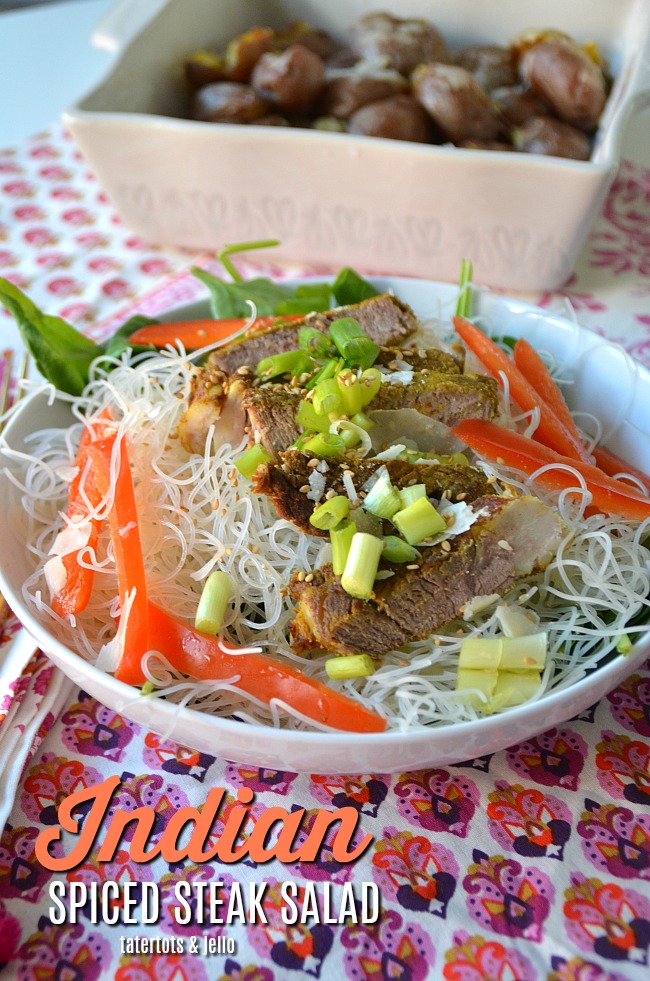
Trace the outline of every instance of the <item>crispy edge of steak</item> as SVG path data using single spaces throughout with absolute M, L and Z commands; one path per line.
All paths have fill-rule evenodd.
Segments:
M 415 372 L 413 381 L 407 385 L 383 384 L 368 410 L 388 410 L 410 407 L 451 427 L 466 418 L 492 419 L 498 411 L 498 392 L 495 380 L 487 376 L 469 374 L 465 375 L 451 375 L 434 371 Z
M 232 374 L 240 367 L 247 365 L 254 368 L 263 358 L 298 347 L 298 333 L 301 326 L 309 325 L 325 333 L 333 321 L 345 317 L 354 317 L 372 340 L 379 345 L 398 344 L 416 331 L 419 323 L 412 310 L 391 294 L 382 294 L 356 304 L 341 307 L 322 313 L 309 314 L 304 320 L 252 333 L 214 351 L 207 360 L 214 366 L 227 374 Z
M 342 476 L 346 467 L 351 471 L 357 491 L 382 466 L 386 467 L 394 485 L 400 488 L 417 483 L 425 483 L 427 496 L 440 498 L 447 490 L 452 500 L 459 497 L 468 502 L 490 493 L 487 479 L 481 471 L 455 464 L 415 463 L 399 460 L 378 460 L 370 459 L 342 465 L 328 460 L 328 470 L 323 474 L 326 492 L 333 489 L 337 495 L 347 495 Z M 301 531 L 326 539 L 329 533 L 315 528 L 308 522 L 316 505 L 299 489 L 308 484 L 312 469 L 308 465 L 308 458 L 295 449 L 281 454 L 282 465 L 264 464 L 258 468 L 253 477 L 253 492 L 269 497 L 279 516 L 294 523 Z
M 289 595 L 298 608 L 289 628 L 292 645 L 297 653 L 305 654 L 317 647 L 343 654 L 365 652 L 378 657 L 412 640 L 423 639 L 461 614 L 466 603 L 479 595 L 507 592 L 520 579 L 544 568 L 552 558 L 561 540 L 563 525 L 557 514 L 537 499 L 529 496 L 513 499 L 486 495 L 471 504 L 480 516 L 469 530 L 450 540 L 451 552 L 435 548 L 427 550 L 415 569 L 393 565 L 394 576 L 377 582 L 371 600 L 365 602 L 352 598 L 344 591 L 329 564 L 316 571 L 312 582 L 299 582 L 295 576 L 289 587 Z

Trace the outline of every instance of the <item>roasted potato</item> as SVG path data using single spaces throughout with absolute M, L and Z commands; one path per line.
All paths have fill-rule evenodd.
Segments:
M 493 140 L 499 135 L 499 121 L 489 98 L 468 70 L 456 65 L 431 64 L 419 66 L 412 75 L 412 84 L 414 96 L 429 115 L 445 139 L 458 143 L 467 140 Z
M 258 60 L 251 77 L 251 84 L 259 96 L 281 112 L 304 112 L 315 105 L 324 85 L 324 64 L 322 58 L 309 49 L 300 44 L 293 44 L 280 53 L 266 53 Z

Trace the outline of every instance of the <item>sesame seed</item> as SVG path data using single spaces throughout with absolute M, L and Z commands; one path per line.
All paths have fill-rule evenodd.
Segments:
M 232 554 L 232 548 L 228 547 L 226 548 L 225 549 L 225 553 L 227 556 L 231 556 Z
M 495 481 L 497 480 L 496 476 L 492 475 L 486 481 L 488 485 L 492 485 L 497 482 Z
M 446 552 L 450 552 L 451 550 L 451 544 L 446 540 L 441 543 L 441 545 L 442 549 Z
M 456 500 L 459 501 L 465 500 L 467 496 L 467 492 L 463 492 L 461 493 L 456 495 Z
M 319 462 L 320 462 L 318 458 L 313 458 L 308 461 L 307 466 L 311 468 L 318 466 Z
M 260 550 L 258 545 L 251 545 L 250 547 L 250 551 L 254 554 L 258 554 Z
M 314 573 L 308 573 L 305 577 L 304 581 L 309 583 L 313 582 L 314 578 Z
M 326 500 L 330 500 L 335 497 L 337 496 L 336 491 L 336 490 L 332 488 L 332 489 L 328 490 L 325 496 Z
M 505 540 L 499 540 L 498 544 L 500 548 L 509 552 L 513 552 L 512 546 Z
M 305 494 L 309 493 L 310 489 L 310 485 L 309 484 L 305 484 L 300 487 L 299 490 L 300 493 Z
M 416 570 L 420 567 L 419 566 L 418 564 L 408 564 L 406 567 L 407 570 Z
M 242 365 L 237 369 L 236 373 L 239 375 L 247 375 L 247 374 L 251 373 L 251 368 L 247 365 Z

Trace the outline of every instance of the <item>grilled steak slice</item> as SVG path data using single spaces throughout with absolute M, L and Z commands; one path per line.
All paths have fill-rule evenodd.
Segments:
M 497 384 L 492 377 L 477 375 L 451 375 L 433 371 L 419 371 L 414 374 L 413 381 L 406 385 L 384 383 L 368 408 L 373 411 L 385 409 L 414 408 L 422 414 L 434 418 L 448 426 L 452 426 L 463 419 L 470 418 L 492 419 L 498 410 Z
M 342 654 L 365 652 L 378 657 L 412 640 L 422 639 L 461 614 L 466 603 L 480 595 L 506 592 L 522 577 L 542 569 L 550 562 L 561 540 L 563 527 L 558 515 L 533 496 L 511 499 L 495 496 L 484 496 L 471 505 L 480 517 L 467 531 L 449 540 L 451 551 L 447 553 L 438 547 L 425 548 L 417 569 L 393 565 L 394 577 L 376 581 L 373 597 L 368 603 L 355 599 L 344 592 L 329 564 L 316 571 L 312 583 L 293 579 L 288 593 L 298 609 L 290 627 L 293 648 L 299 653 L 306 653 L 317 647 Z
M 349 466 L 356 489 L 360 489 L 367 479 L 381 467 L 385 466 L 394 485 L 400 488 L 416 483 L 425 483 L 428 496 L 440 498 L 446 490 L 454 501 L 461 495 L 468 502 L 489 493 L 487 479 L 482 472 L 466 466 L 451 464 L 415 463 L 399 460 L 386 461 L 370 459 L 357 462 Z M 281 455 L 282 466 L 267 463 L 258 468 L 253 478 L 253 491 L 270 497 L 279 516 L 293 522 L 305 533 L 327 538 L 329 532 L 316 529 L 308 522 L 315 505 L 299 488 L 307 486 L 313 469 L 308 466 L 309 459 L 297 450 L 289 450 Z M 346 495 L 343 479 L 344 466 L 327 460 L 329 469 L 324 473 L 325 491 L 334 490 L 337 494 Z
M 301 434 L 301 428 L 295 421 L 299 397 L 290 390 L 289 386 L 279 385 L 265 385 L 258 387 L 248 386 L 241 399 L 241 406 L 247 416 L 249 432 L 249 444 L 260 442 L 275 460 L 282 451 L 290 447 Z
M 218 368 L 227 374 L 232 374 L 240 367 L 246 365 L 255 368 L 258 362 L 264 358 L 298 347 L 298 334 L 300 326 L 307 324 L 325 333 L 333 321 L 345 317 L 354 317 L 372 340 L 381 345 L 398 344 L 410 336 L 420 325 L 409 307 L 390 294 L 383 294 L 350 306 L 340 307 L 324 313 L 311 314 L 304 320 L 247 335 L 212 353 L 208 360 L 212 368 Z
M 415 371 L 427 370 L 456 375 L 461 374 L 462 366 L 457 359 L 450 354 L 438 348 L 419 349 L 386 347 L 381 348 L 376 363 L 394 370 L 401 370 L 396 362 L 403 362 L 407 364 Z

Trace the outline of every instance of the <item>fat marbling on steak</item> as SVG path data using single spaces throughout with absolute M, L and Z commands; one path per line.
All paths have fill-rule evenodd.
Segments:
M 495 495 L 478 498 L 471 506 L 478 518 L 468 530 L 449 540 L 451 549 L 448 553 L 438 546 L 423 547 L 421 560 L 408 565 L 388 565 L 394 576 L 376 581 L 373 595 L 367 603 L 346 594 L 329 564 L 315 571 L 313 582 L 299 581 L 295 575 L 289 587 L 289 594 L 297 609 L 290 626 L 292 645 L 297 652 L 304 654 L 319 648 L 342 654 L 366 653 L 379 657 L 411 641 L 426 638 L 442 626 L 460 615 L 468 602 L 478 596 L 505 593 L 520 579 L 544 568 L 554 556 L 563 534 L 563 525 L 557 514 L 536 498 L 528 496 L 513 499 Z

